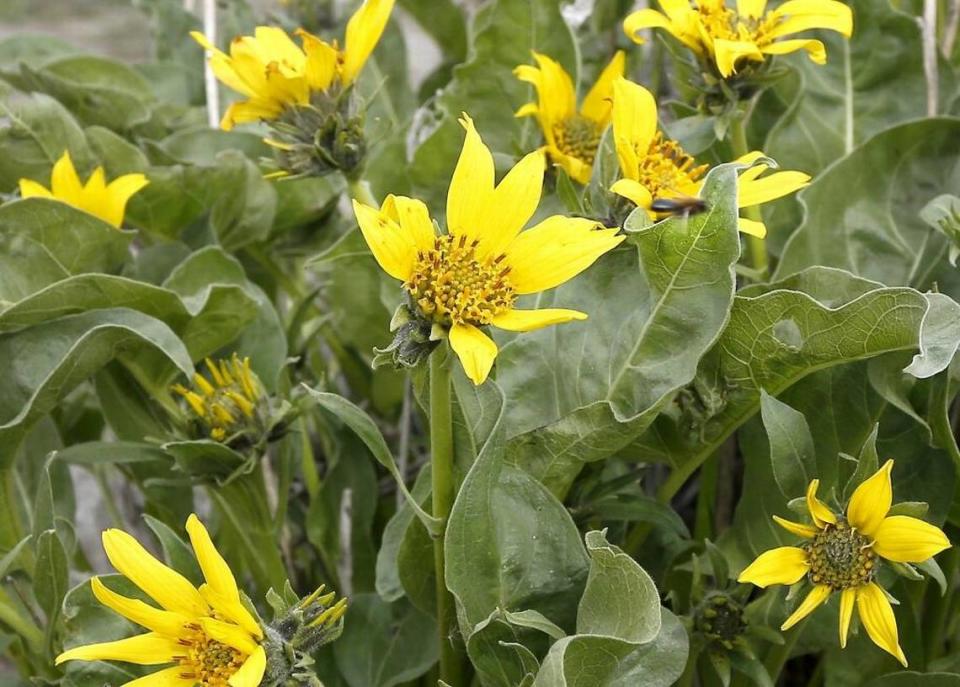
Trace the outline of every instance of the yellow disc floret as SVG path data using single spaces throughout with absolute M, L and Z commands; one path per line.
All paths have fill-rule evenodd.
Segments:
M 229 687 L 229 680 L 243 664 L 246 658 L 239 650 L 207 636 L 197 624 L 191 624 L 190 629 L 195 629 L 195 634 L 191 639 L 182 638 L 177 641 L 186 649 L 183 655 L 177 656 L 176 660 L 181 669 L 179 676 L 185 679 L 192 679 L 204 687 Z
M 663 132 L 657 131 L 647 151 L 638 151 L 639 168 L 637 180 L 648 189 L 653 197 L 689 195 L 709 168 L 709 165 L 696 165 L 694 158 L 683 150 L 678 142 L 664 137 Z
M 835 591 L 865 585 L 873 579 L 876 555 L 871 547 L 872 542 L 854 529 L 840 517 L 836 524 L 827 524 L 824 529 L 818 531 L 803 547 L 807 552 L 810 569 L 809 578 L 812 583 L 826 585 Z
M 578 159 L 592 166 L 598 149 L 602 133 L 602 129 L 598 123 L 580 115 L 574 115 L 554 124 L 553 133 L 557 148 L 565 155 Z

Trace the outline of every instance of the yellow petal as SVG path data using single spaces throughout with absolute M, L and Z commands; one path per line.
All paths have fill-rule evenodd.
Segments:
M 105 586 L 97 576 L 91 579 L 91 587 L 95 597 L 104 605 L 131 621 L 153 632 L 170 637 L 177 637 L 183 632 L 184 626 L 191 622 L 190 618 L 179 613 L 157 609 L 139 600 L 126 597 L 116 593 Z
M 266 657 L 264 648 L 258 645 L 255 650 L 246 660 L 237 672 L 229 678 L 228 682 L 231 687 L 258 687 L 262 681 L 266 666 Z
M 182 575 L 163 564 L 144 549 L 131 535 L 116 529 L 107 529 L 102 536 L 103 546 L 110 562 L 116 570 L 129 579 L 164 608 L 188 616 L 201 616 L 206 614 L 209 609 L 196 588 Z
M 183 648 L 176 639 L 152 632 L 120 640 L 76 647 L 63 652 L 55 660 L 56 665 L 72 660 L 92 661 L 105 660 L 119 661 L 141 665 L 156 665 L 173 662 L 174 657 L 183 653 Z
M 639 31 L 650 28 L 662 28 L 669 31 L 679 38 L 675 32 L 675 26 L 667 16 L 660 12 L 652 9 L 642 9 L 628 15 L 623 22 L 623 29 L 625 33 L 630 39 L 639 44 L 643 44 L 646 40 L 638 34 Z
M 220 125 L 223 130 L 231 131 L 236 124 L 251 122 L 268 121 L 276 119 L 282 110 L 280 104 L 259 100 L 250 100 L 231 103 L 221 120 Z
M 614 140 L 623 176 L 637 180 L 639 160 L 645 155 L 657 131 L 658 119 L 656 102 L 652 94 L 645 88 L 624 78 L 619 78 L 614 80 L 613 125 Z
M 775 584 L 793 584 L 800 580 L 809 570 L 806 551 L 796 547 L 780 547 L 766 551 L 761 554 L 739 574 L 738 583 L 749 583 L 759 587 L 765 587 Z
M 482 231 L 477 251 L 480 257 L 500 255 L 534 214 L 541 198 L 545 165 L 544 154 L 538 150 L 525 156 L 507 174 L 493 192 L 490 207 L 487 214 L 487 222 Z
M 417 248 L 410 237 L 400 227 L 397 223 L 391 220 L 379 210 L 362 204 L 354 200 L 353 207 L 359 226 L 368 246 L 382 269 L 394 278 L 405 281 L 409 278 L 414 267 Z
M 839 614 L 839 639 L 841 648 L 845 648 L 853 611 L 857 594 L 857 588 L 852 587 L 845 589 L 841 592 Z
M 805 538 L 811 538 L 818 532 L 817 528 L 813 526 L 793 522 L 778 516 L 774 515 L 773 518 L 775 522 L 788 531 L 798 536 Z
M 649 210 L 652 203 L 652 196 L 647 188 L 637 181 L 625 178 L 617 181 L 610 188 L 611 192 L 626 198 L 638 206 Z
M 256 43 L 264 56 L 269 58 L 268 61 L 276 61 L 283 67 L 291 68 L 295 71 L 302 69 L 305 65 L 306 58 L 304 53 L 283 29 L 273 26 L 256 26 L 254 34 Z
M 66 203 L 79 207 L 82 201 L 82 185 L 72 162 L 69 151 L 67 149 L 54 165 L 51 174 L 51 191 L 54 197 Z
M 482 141 L 470 117 L 464 114 L 461 123 L 466 130 L 464 144 L 448 190 L 447 203 L 447 220 L 448 230 L 451 235 L 464 235 L 471 239 L 478 239 L 490 208 L 494 189 L 495 174 L 493 156 Z
M 618 77 L 623 77 L 625 68 L 625 54 L 622 50 L 618 50 L 599 76 L 596 82 L 584 99 L 580 110 L 581 114 L 597 123 L 603 128 L 612 120 L 613 82 Z
M 521 232 L 507 249 L 507 263 L 511 270 L 508 279 L 518 294 L 536 293 L 556 286 L 572 278 L 587 268 L 599 257 L 619 244 L 626 237 L 617 235 L 618 229 L 600 229 L 600 224 L 592 220 L 554 215 L 528 230 Z
M 249 634 L 258 639 L 263 638 L 263 631 L 259 624 L 239 598 L 231 598 L 215 592 L 210 586 L 205 584 L 200 587 L 200 592 L 206 602 L 222 617 L 232 621 L 241 627 Z
M 520 118 L 528 116 L 536 116 L 540 114 L 539 108 L 537 103 L 531 102 L 523 105 L 516 111 L 514 115 L 516 118 Z
M 531 331 L 548 326 L 576 320 L 587 320 L 587 314 L 573 310 L 548 308 L 550 309 L 522 310 L 512 309 L 494 317 L 491 323 L 498 328 L 510 331 L 523 332 Z
M 344 61 L 341 71 L 341 81 L 345 86 L 353 82 L 379 41 L 394 5 L 394 0 L 366 0 L 348 21 L 345 38 Z
M 204 632 L 207 636 L 221 643 L 234 648 L 247 655 L 253 654 L 258 645 L 249 634 L 237 625 L 210 618 L 202 618 L 200 621 Z
M 131 197 L 149 184 L 147 178 L 142 174 L 137 173 L 120 176 L 109 183 L 105 190 L 105 202 L 100 214 L 104 219 L 113 225 L 118 227 L 122 225 L 126 206 Z
M 301 40 L 306 57 L 305 76 L 308 86 L 315 91 L 327 91 L 336 76 L 339 57 L 338 51 L 332 45 L 301 29 L 295 33 Z
M 907 660 L 898 642 L 898 633 L 895 617 L 890 603 L 882 589 L 876 584 L 872 582 L 859 588 L 857 594 L 857 608 L 860 619 L 870 638 L 875 644 L 895 657 L 906 667 Z
M 826 585 L 816 585 L 809 593 L 797 608 L 784 622 L 781 627 L 781 631 L 786 631 L 811 613 L 828 599 L 832 589 Z
M 478 328 L 469 324 L 453 324 L 449 334 L 449 338 L 451 346 L 461 362 L 465 372 L 475 385 L 481 385 L 488 376 L 498 351 L 496 343 Z
M 592 166 L 583 160 L 566 154 L 554 146 L 547 146 L 547 150 L 552 161 L 556 164 L 563 168 L 569 177 L 578 183 L 585 184 L 589 183 L 592 172 Z
M 766 227 L 763 222 L 742 217 L 738 217 L 738 231 L 746 234 L 760 238 L 764 238 L 767 233 Z
M 382 212 L 395 221 L 402 232 L 406 233 L 418 250 L 425 251 L 433 249 L 435 244 L 435 230 L 426 205 L 420 200 L 391 194 L 385 198 L 382 208 Z
M 892 486 L 890 474 L 893 466 L 893 460 L 888 460 L 880 469 L 856 488 L 851 497 L 847 509 L 847 519 L 850 525 L 866 536 L 871 537 L 884 520 L 892 504 Z
M 164 669 L 125 683 L 120 687 L 194 687 L 196 680 L 192 677 L 186 678 L 181 676 L 184 671 L 182 667 L 178 666 Z
M 526 70 L 518 69 L 518 78 L 533 84 L 537 90 L 540 112 L 544 122 L 557 122 L 562 121 L 576 114 L 576 93 L 572 79 L 560 63 L 545 55 L 535 52 L 533 54 L 539 69 L 530 68 Z
M 796 171 L 784 171 L 770 174 L 755 180 L 742 180 L 738 187 L 738 207 L 744 208 L 762 204 L 780 198 L 796 191 L 808 185 L 810 180 L 810 175 Z
M 54 198 L 51 192 L 40 184 L 30 179 L 23 178 L 19 180 L 19 185 L 21 197 L 26 198 L 34 197 L 49 198 Z
M 766 0 L 737 0 L 737 12 L 742 17 L 761 18 L 766 10 Z
M 771 39 L 812 29 L 827 29 L 836 31 L 848 38 L 852 35 L 853 19 L 851 7 L 836 0 L 789 0 L 776 8 L 772 14 L 780 19 L 768 34 Z
M 811 481 L 806 494 L 806 503 L 811 516 L 816 526 L 822 528 L 825 523 L 835 524 L 837 520 L 835 514 L 817 498 L 816 494 L 818 489 L 819 483 L 818 478 Z
M 827 59 L 825 47 L 821 40 L 811 39 L 795 39 L 779 41 L 761 47 L 761 53 L 772 55 L 780 55 L 787 54 L 801 50 L 807 51 L 809 59 L 817 64 L 825 64 Z
M 714 54 L 717 67 L 723 77 L 727 77 L 736 72 L 736 62 L 741 59 L 750 59 L 756 61 L 763 61 L 763 55 L 756 44 L 751 41 L 737 41 L 722 39 L 714 39 Z
M 940 528 L 919 519 L 907 516 L 891 516 L 884 519 L 873 534 L 875 553 L 888 560 L 904 563 L 919 563 L 925 561 L 951 546 L 950 541 Z

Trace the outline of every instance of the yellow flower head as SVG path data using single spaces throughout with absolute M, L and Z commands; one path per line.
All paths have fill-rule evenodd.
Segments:
M 344 49 L 340 50 L 335 41 L 331 44 L 301 29 L 296 32 L 302 44 L 298 46 L 281 28 L 261 26 L 256 28 L 254 36 L 240 36 L 231 42 L 229 55 L 217 49 L 202 33 L 192 31 L 191 36 L 211 53 L 210 64 L 218 80 L 248 99 L 231 104 L 221 120 L 221 128 L 229 130 L 239 123 L 276 119 L 287 107 L 309 105 L 312 93 L 329 91 L 332 87 L 345 88 L 354 82 L 381 37 L 393 7 L 395 0 L 366 0 L 347 23 Z
M 77 647 L 66 650 L 55 659 L 57 665 L 70 660 L 93 661 L 114 661 L 153 666 L 172 664 L 145 677 L 127 682 L 121 687 L 196 687 L 258 687 L 266 669 L 266 653 L 261 643 L 265 635 L 258 621 L 242 602 L 234 575 L 213 544 L 207 530 L 194 514 L 185 525 L 206 583 L 197 588 L 185 577 L 156 559 L 126 532 L 113 529 L 104 532 L 102 539 L 107 556 L 114 568 L 145 592 L 158 606 L 123 596 L 111 590 L 97 578 L 90 580 L 93 593 L 102 604 L 149 631 L 126 639 Z
M 816 64 L 826 63 L 826 51 L 822 42 L 814 39 L 780 39 L 811 29 L 828 29 L 836 31 L 848 38 L 852 35 L 853 21 L 851 8 L 837 0 L 788 0 L 769 12 L 765 0 L 737 0 L 735 9 L 729 8 L 723 0 L 663 0 L 658 1 L 664 13 L 651 9 L 643 9 L 629 15 L 624 22 L 625 33 L 638 44 L 644 42 L 637 32 L 649 28 L 664 28 L 703 59 L 712 62 L 721 76 L 725 78 L 735 73 L 742 61 L 763 62 L 767 55 L 778 55 L 804 50 Z
M 139 173 L 120 176 L 108 184 L 103 167 L 97 167 L 85 184 L 81 182 L 71 159 L 69 151 L 65 151 L 53 166 L 49 190 L 35 181 L 23 178 L 18 181 L 22 198 L 38 197 L 57 200 L 96 216 L 119 229 L 123 221 L 126 205 L 130 198 L 149 183 L 145 176 Z
M 807 540 L 799 547 L 780 547 L 763 553 L 739 575 L 738 581 L 764 587 L 774 584 L 792 585 L 806 576 L 813 588 L 780 629 L 786 630 L 811 613 L 834 592 L 840 592 L 840 646 L 845 647 L 854 606 L 871 640 L 906 666 L 907 660 L 899 644 L 895 617 L 885 592 L 874 580 L 878 565 L 883 559 L 901 563 L 921 563 L 951 546 L 943 531 L 935 526 L 913 517 L 888 514 L 892 504 L 891 472 L 894 461 L 888 460 L 876 473 L 858 486 L 848 503 L 845 515 L 837 515 L 817 498 L 818 480 L 811 481 L 805 497 L 812 524 L 795 523 L 775 516 L 774 520 L 790 532 Z
M 536 116 L 544 135 L 547 153 L 553 162 L 562 166 L 571 178 L 582 184 L 589 182 L 596 152 L 603 132 L 611 120 L 613 80 L 624 74 L 625 54 L 619 50 L 603 71 L 583 101 L 578 112 L 575 89 L 571 78 L 559 63 L 544 55 L 534 52 L 533 56 L 538 66 L 520 65 L 513 72 L 521 80 L 532 84 L 536 89 L 538 101 L 526 104 L 517 111 L 516 117 Z
M 648 89 L 623 78 L 614 81 L 613 130 L 622 178 L 611 187 L 611 191 L 646 209 L 653 219 L 655 215 L 650 210 L 653 199 L 697 196 L 709 165 L 697 165 L 693 157 L 686 153 L 678 143 L 665 137 L 658 127 L 657 104 Z M 758 163 L 741 173 L 738 183 L 738 206 L 742 208 L 754 206 L 783 197 L 807 185 L 810 179 L 809 175 L 795 171 L 783 171 L 764 175 L 769 167 Z M 760 237 L 767 235 L 764 223 L 740 217 L 739 231 Z M 755 151 L 740 158 L 736 162 L 749 164 L 763 156 L 763 152 Z
M 210 437 L 218 441 L 223 441 L 232 433 L 242 428 L 244 423 L 255 418 L 257 405 L 262 393 L 259 383 L 250 368 L 250 358 L 240 359 L 235 353 L 230 360 L 206 361 L 210 379 L 198 373 L 193 375 L 194 391 L 178 384 L 172 388 L 185 399 L 198 418 L 210 429 Z
M 467 134 L 447 195 L 447 233 L 436 234 L 425 203 L 401 196 L 388 196 L 381 211 L 354 201 L 354 209 L 361 231 L 379 265 L 391 276 L 402 281 L 421 317 L 448 330 L 450 343 L 469 377 L 478 385 L 486 380 L 498 351 L 496 344 L 479 328 L 489 324 L 511 331 L 529 331 L 550 325 L 587 318 L 584 313 L 562 309 L 521 310 L 514 307 L 517 296 L 548 290 L 574 277 L 623 240 L 616 229 L 602 229 L 596 221 L 554 215 L 525 231 L 521 231 L 533 215 L 541 198 L 545 162 L 541 150 L 527 155 L 496 185 L 493 155 L 483 143 L 470 118 L 465 115 L 461 121 Z

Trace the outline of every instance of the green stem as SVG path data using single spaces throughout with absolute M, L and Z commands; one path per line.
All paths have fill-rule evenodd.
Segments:
M 700 473 L 699 486 L 694 526 L 694 538 L 698 541 L 712 536 L 713 524 L 713 511 L 716 500 L 719 469 L 719 455 L 713 460 L 708 460 L 703 466 Z
M 730 143 L 734 157 L 739 158 L 750 152 L 746 136 L 746 128 L 752 108 L 747 107 L 736 117 L 732 121 L 730 125 Z M 768 274 L 769 266 L 765 239 L 748 234 L 747 239 L 749 253 L 752 267 L 760 274 L 761 278 L 765 278 Z M 747 219 L 758 221 L 762 221 L 762 216 L 758 207 L 752 206 L 742 210 Z
M 373 194 L 369 183 L 361 178 L 356 179 L 347 179 L 350 197 L 360 203 L 375 208 L 381 207 Z
M 943 572 L 948 584 L 946 594 L 942 598 L 938 585 L 932 580 L 927 581 L 926 597 L 930 601 L 926 604 L 929 614 L 929 623 L 925 622 L 925 635 L 924 660 L 926 665 L 943 654 L 944 642 L 947 636 L 945 632 L 947 623 L 949 606 L 944 597 L 948 598 L 954 595 L 954 579 L 960 560 L 960 552 L 955 547 L 944 552 L 941 560 Z
M 787 636 L 784 643 L 780 645 L 773 645 L 770 651 L 764 660 L 764 664 L 774 684 L 778 684 L 778 678 L 795 645 L 802 633 L 809 620 L 810 615 L 797 624 Z
M 436 586 L 436 598 L 440 655 L 440 679 L 451 685 L 461 685 L 460 660 L 451 638 L 454 619 L 452 598 L 447 589 L 445 581 L 445 562 L 444 541 L 446 524 L 452 507 L 455 494 L 455 486 L 453 468 L 453 442 L 449 356 L 445 345 L 437 348 L 430 357 L 430 427 L 432 494 L 432 514 L 441 521 L 440 531 L 433 540 Z
M 94 476 L 101 491 L 104 502 L 111 520 L 114 526 L 119 529 L 125 529 L 125 525 L 123 517 L 118 506 L 112 489 L 109 483 L 105 465 L 98 465 L 93 468 Z
M 38 656 L 42 655 L 44 651 L 44 633 L 32 621 L 24 617 L 16 608 L 13 601 L 1 587 L 0 589 L 0 622 L 8 626 L 23 638 L 32 653 Z
M 15 469 L 13 465 L 0 469 L 0 524 L 0 552 L 8 551 L 18 544 L 25 535 L 23 522 L 20 511 Z

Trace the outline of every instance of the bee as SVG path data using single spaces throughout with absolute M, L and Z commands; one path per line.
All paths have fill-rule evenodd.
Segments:
M 650 208 L 653 212 L 661 214 L 668 214 L 678 216 L 689 216 L 701 213 L 707 210 L 709 206 L 703 199 L 685 196 L 670 198 L 657 198 L 652 201 Z

